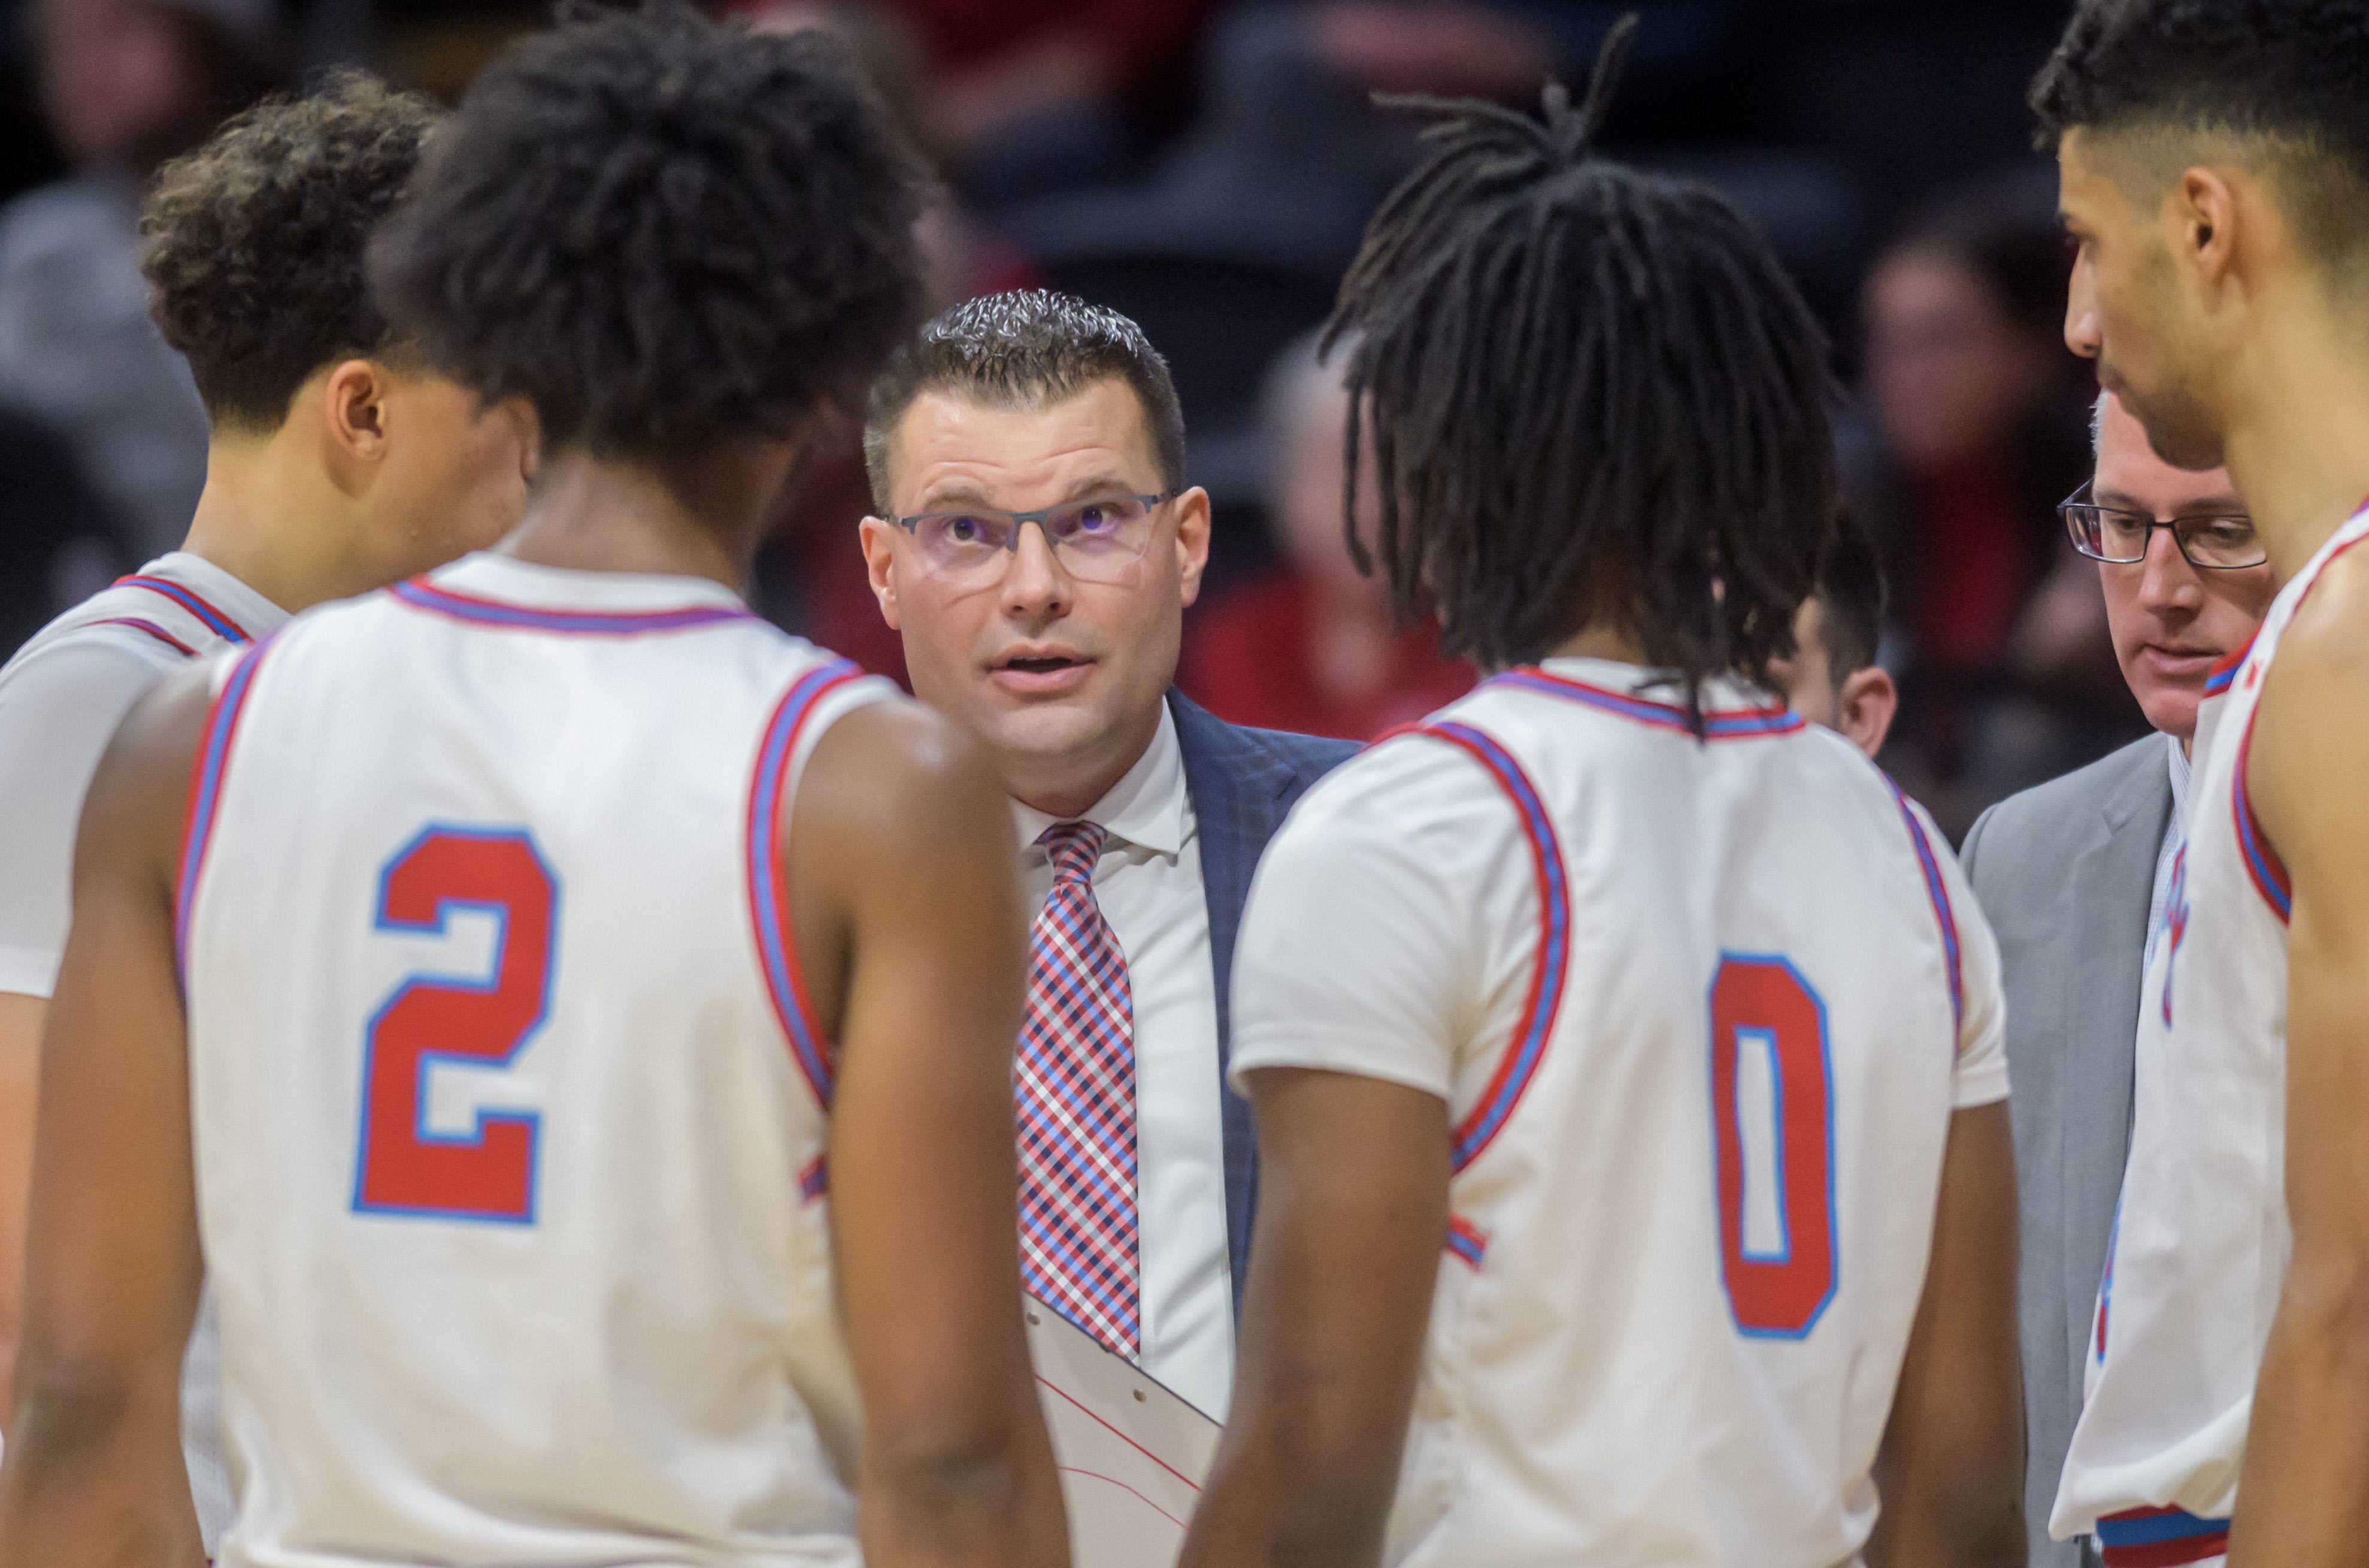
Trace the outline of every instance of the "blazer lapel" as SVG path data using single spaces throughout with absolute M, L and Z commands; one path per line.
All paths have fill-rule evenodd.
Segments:
M 1239 1316 L 1256 1192 L 1255 1141 L 1249 1106 L 1225 1082 L 1230 1058 L 1230 969 L 1240 921 L 1258 858 L 1282 820 L 1281 799 L 1293 776 L 1266 754 L 1239 739 L 1228 726 L 1173 692 L 1169 696 L 1195 815 L 1207 905 L 1213 969 L 1229 1242 L 1235 1310 Z
M 2068 1123 L 2061 1144 L 2066 1194 L 2119 1192 L 2128 1153 L 2135 1045 L 2154 876 L 2172 806 L 2168 764 L 2163 753 L 2149 748 L 2122 784 L 2100 803 L 2100 832 L 2069 867 L 2067 907 L 2083 918 L 2111 911 L 2112 919 L 2074 933 L 2081 958 L 2070 967 L 2072 1041 L 2094 1043 L 2069 1052 L 2064 1105 L 2083 1118 L 2077 1128 Z M 2082 1367 L 2091 1318 L 2113 1222 L 2112 1207 L 2069 1203 L 2064 1218 L 2066 1317 L 2073 1367 Z

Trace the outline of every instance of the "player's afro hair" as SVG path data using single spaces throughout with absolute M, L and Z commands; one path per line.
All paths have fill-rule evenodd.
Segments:
M 1608 38 L 1582 107 L 1551 85 L 1541 120 L 1480 101 L 1396 100 L 1429 113 L 1432 153 L 1379 210 L 1341 291 L 1327 342 L 1356 330 L 1345 383 L 1369 413 L 1381 509 L 1379 556 L 1402 616 L 1436 607 L 1446 647 L 1492 669 L 1536 659 L 1589 625 L 1619 626 L 1685 685 L 1690 707 L 1702 678 L 1735 670 L 1765 682 L 1768 659 L 1792 651 L 1792 614 L 1809 592 L 1836 503 L 1830 415 L 1837 395 L 1825 336 L 1766 243 L 1711 189 L 1636 172 L 1592 153 L 1635 21 L 1631 15 Z M 1349 519 L 1356 515 L 1359 423 L 1355 405 L 1347 422 Z M 1351 521 L 1350 548 L 1367 564 Z
M 2284 206 L 2325 257 L 2369 244 L 2369 6 L 2357 0 L 2081 0 L 2055 52 L 2037 74 L 2030 93 L 2044 150 L 2077 127 L 2110 132 L 2129 128 L 2214 132 L 2275 143 L 2294 184 Z
M 424 98 L 395 92 L 369 76 L 349 73 L 304 98 L 268 103 L 236 117 L 203 147 L 164 166 L 142 216 L 143 267 L 151 288 L 153 315 L 167 341 L 186 357 L 212 421 L 226 427 L 269 431 L 282 424 L 295 393 L 316 369 L 343 356 L 379 357 L 388 351 L 389 329 L 365 286 L 364 258 L 370 234 L 409 185 L 439 111 Z
M 876 366 L 917 321 L 921 292 L 914 237 L 923 176 L 841 43 L 822 31 L 757 37 L 707 20 L 681 0 L 654 0 L 638 13 L 565 11 L 560 27 L 516 46 L 480 74 L 427 160 L 414 195 L 373 246 L 373 277 L 392 318 L 420 338 L 432 362 L 491 401 L 523 395 L 537 407 L 546 443 L 624 458 L 744 436 L 789 436 L 826 400 L 853 410 Z

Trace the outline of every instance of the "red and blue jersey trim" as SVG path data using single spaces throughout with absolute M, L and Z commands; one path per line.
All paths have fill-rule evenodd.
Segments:
M 2211 667 L 2203 687 L 2203 695 L 2207 698 L 2222 695 L 2228 691 L 2237 672 L 2250 653 L 2260 631 L 2259 625 L 2244 643 Z
M 1445 1246 L 1447 1251 L 1477 1271 L 1482 1268 L 1489 1243 L 1487 1236 L 1470 1221 L 1459 1216 L 1448 1217 Z
M 139 631 L 186 657 L 194 658 L 198 651 L 153 622 L 141 617 L 130 616 L 106 617 L 89 624 L 96 625 L 121 625 Z
M 1494 739 L 1468 725 L 1448 721 L 1428 725 L 1414 732 L 1456 745 L 1482 763 L 1516 807 L 1531 849 L 1539 910 L 1539 936 L 1528 993 L 1519 1020 L 1495 1075 L 1473 1108 L 1453 1132 L 1453 1170 L 1460 1173 L 1477 1159 L 1505 1124 L 1533 1080 L 1558 1016 L 1567 978 L 1570 916 L 1566 875 L 1559 841 L 1540 796 L 1513 757 Z
M 698 605 L 656 612 L 606 612 L 545 609 L 506 602 L 457 592 L 419 578 L 394 585 L 388 591 L 401 603 L 464 622 L 502 628 L 568 635 L 620 636 L 679 631 L 759 619 L 752 612 L 738 605 Z
M 2260 830 L 2250 805 L 2247 779 L 2254 722 L 2260 711 L 2258 706 L 2249 716 L 2233 771 L 2232 808 L 2234 827 L 2242 859 L 2254 887 L 2283 924 L 2290 921 L 2293 898 L 2291 879 L 2283 863 Z
M 782 792 L 791 758 L 823 697 L 864 675 L 853 662 L 838 660 L 817 668 L 794 683 L 773 712 L 760 749 L 750 792 L 746 833 L 746 872 L 757 950 L 769 997 L 798 1066 L 822 1108 L 830 1108 L 833 1080 L 830 1048 L 807 997 L 789 926 L 787 890 L 782 859 Z
M 196 592 L 178 583 L 145 574 L 134 574 L 119 579 L 114 586 L 136 588 L 161 595 L 193 615 L 217 635 L 236 645 L 246 645 L 253 641 L 248 634 L 227 615 Z
M 1887 778 L 1917 854 L 1929 901 L 1935 912 L 1943 945 L 1954 1029 L 1963 1030 L 1964 1001 L 1963 955 L 1958 926 L 1945 876 L 1924 825 L 1898 785 Z
M 186 980 L 189 932 L 195 897 L 208 855 L 234 740 L 263 656 L 272 645 L 269 638 L 238 657 L 212 702 L 201 741 L 193 757 L 176 902 L 175 936 L 177 961 Z
M 2227 1553 L 2230 1520 L 2200 1517 L 2175 1507 L 2142 1507 L 2099 1518 L 2096 1530 L 2105 1568 L 2171 1568 L 2207 1561 Z
M 1534 667 L 1523 667 L 1502 673 L 1482 683 L 1484 687 L 1519 688 L 1573 701 L 1635 722 L 1694 734 L 1693 725 L 1686 708 L 1593 685 Z M 1757 708 L 1708 711 L 1701 715 L 1703 739 L 1753 738 L 1795 733 L 1808 727 L 1806 719 L 1781 704 Z

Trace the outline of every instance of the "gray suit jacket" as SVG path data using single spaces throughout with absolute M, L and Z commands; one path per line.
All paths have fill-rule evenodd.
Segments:
M 2020 1325 L 2028 1438 L 2027 1510 L 2032 1568 L 2072 1568 L 2097 1562 L 2089 1548 L 2050 1540 L 2046 1525 L 2082 1399 L 2086 1344 L 2127 1156 L 2136 1024 L 2154 876 L 2172 803 L 2165 738 L 2154 734 L 2081 770 L 2009 798 L 1986 812 L 1968 836 L 1961 859 L 2001 947 L 2020 1223 Z

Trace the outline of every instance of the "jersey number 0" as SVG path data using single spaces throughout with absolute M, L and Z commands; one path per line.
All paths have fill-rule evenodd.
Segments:
M 444 935 L 453 910 L 485 910 L 497 923 L 490 976 L 483 980 L 416 974 L 398 986 L 366 1027 L 360 1153 L 354 1203 L 356 1210 L 496 1222 L 533 1223 L 539 1116 L 532 1113 L 479 1111 L 466 1132 L 441 1134 L 429 1129 L 429 1070 L 439 1062 L 505 1067 L 539 1027 L 548 1012 L 556 907 L 555 878 L 525 831 L 438 826 L 425 830 L 390 861 L 383 874 L 376 924 L 380 930 Z
M 1807 981 L 1781 956 L 1724 955 L 1710 991 L 1711 1107 L 1723 1278 L 1737 1329 L 1753 1337 L 1800 1338 L 1807 1335 L 1834 1295 L 1839 1271 L 1835 1247 L 1832 1089 L 1824 1005 Z M 1747 1075 L 1766 1092 L 1746 1096 Z M 1757 1246 L 1748 1217 L 1760 1219 Z

